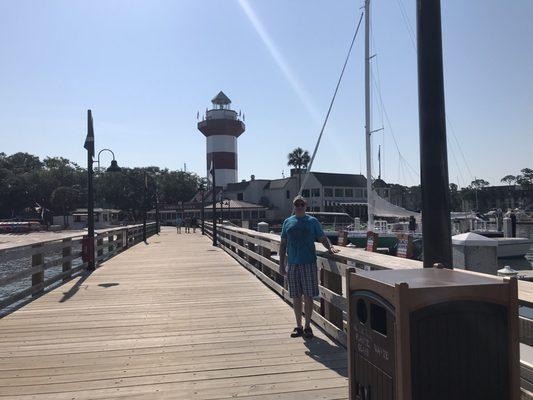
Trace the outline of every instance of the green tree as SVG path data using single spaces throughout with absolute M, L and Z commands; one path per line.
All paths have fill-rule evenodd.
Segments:
M 66 215 L 77 208 L 79 204 L 79 200 L 80 196 L 79 189 L 76 187 L 59 186 L 52 192 L 50 201 L 52 208 L 55 212 L 61 212 L 63 216 L 64 224 L 66 226 Z
M 287 165 L 296 168 L 298 173 L 298 185 L 300 189 L 301 183 L 301 170 L 306 169 L 310 161 L 310 157 L 308 151 L 298 147 L 291 151 L 288 155 L 288 160 Z
M 5 152 L 0 158 L 0 168 L 5 168 L 11 170 L 14 174 L 23 173 L 41 169 L 43 165 L 38 156 L 31 155 L 31 154 L 22 152 L 18 152 L 6 157 Z
M 482 189 L 490 185 L 491 184 L 487 181 L 483 179 L 479 179 L 479 178 L 471 182 L 470 187 L 472 187 L 474 189 Z
M 501 180 L 502 183 L 505 183 L 511 186 L 515 183 L 516 183 L 517 177 L 513 175 L 505 175 Z
M 460 211 L 461 209 L 461 195 L 458 189 L 458 185 L 454 183 L 450 183 L 449 185 L 450 189 L 450 207 L 451 211 Z
M 525 168 L 521 170 L 521 174 L 516 177 L 516 182 L 525 189 L 527 190 L 533 188 L 533 170 L 529 168 Z

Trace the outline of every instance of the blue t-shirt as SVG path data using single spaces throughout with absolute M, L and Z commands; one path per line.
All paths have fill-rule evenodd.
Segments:
M 318 220 L 314 217 L 307 215 L 300 217 L 293 215 L 284 221 L 280 238 L 287 239 L 288 264 L 310 264 L 316 262 L 316 257 L 315 240 L 325 235 Z

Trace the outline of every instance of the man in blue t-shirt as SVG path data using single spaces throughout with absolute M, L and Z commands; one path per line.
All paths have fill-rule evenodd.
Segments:
M 313 297 L 319 296 L 316 259 L 315 240 L 319 240 L 328 250 L 332 254 L 338 251 L 331 246 L 318 220 L 312 216 L 306 215 L 306 200 L 300 194 L 293 200 L 294 214 L 285 220 L 282 228 L 280 248 L 280 273 L 287 276 L 289 295 L 293 300 L 294 311 L 297 325 L 290 337 L 296 337 L 313 338 L 313 333 L 310 325 L 313 306 Z M 302 295 L 305 303 L 305 327 L 302 329 Z M 288 253 L 288 260 L 286 268 L 287 255 Z

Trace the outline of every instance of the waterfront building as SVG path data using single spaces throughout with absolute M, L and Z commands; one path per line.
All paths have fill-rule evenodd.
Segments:
M 366 178 L 362 175 L 319 172 L 310 172 L 305 187 L 302 191 L 302 195 L 308 200 L 308 211 L 319 212 L 331 212 L 344 211 L 353 216 L 363 217 L 366 213 Z M 292 200 L 298 194 L 299 186 L 298 170 L 292 169 L 290 177 L 271 180 L 257 179 L 252 175 L 250 180 L 228 185 L 224 191 L 225 196 L 232 199 L 257 203 L 267 208 L 267 216 L 269 220 L 279 221 L 285 218 L 292 213 Z M 384 182 L 380 189 L 380 195 L 388 197 L 388 188 Z
M 83 229 L 87 227 L 88 216 L 88 212 L 86 208 L 78 208 L 69 215 L 53 216 L 53 224 L 58 225 L 72 229 Z M 116 209 L 96 208 L 94 210 L 94 223 L 96 229 L 100 229 L 113 226 L 120 224 L 120 214 L 121 210 Z

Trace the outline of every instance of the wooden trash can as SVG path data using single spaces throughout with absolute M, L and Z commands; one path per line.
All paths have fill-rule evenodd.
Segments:
M 346 280 L 346 290 L 348 302 L 348 319 L 349 393 L 352 400 L 519 400 L 518 304 L 516 279 L 506 280 L 451 270 L 434 268 L 403 270 L 357 271 L 351 267 Z

